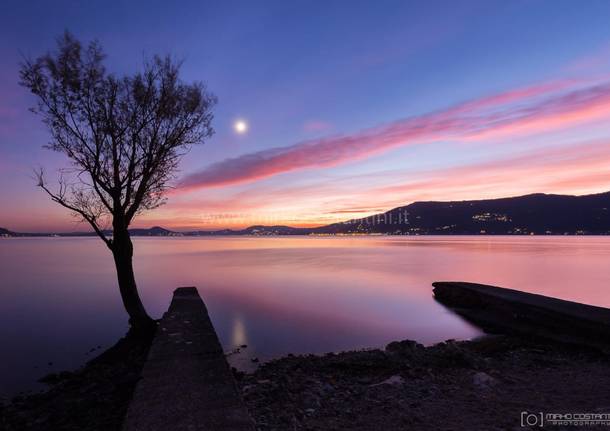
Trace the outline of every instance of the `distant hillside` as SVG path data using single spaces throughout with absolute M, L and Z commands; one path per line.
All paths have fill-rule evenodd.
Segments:
M 129 231 L 131 235 L 136 236 L 181 236 L 181 234 L 158 226 L 147 229 L 130 229 Z
M 1 228 L 0 226 L 0 236 L 14 236 L 14 233 L 8 230 L 9 229 Z
M 610 192 L 605 193 L 579 196 L 540 194 L 533 194 L 516 197 L 484 200 L 454 201 L 443 202 L 439 201 L 417 202 L 369 217 L 351 220 L 315 228 L 298 228 L 286 226 L 252 226 L 239 230 L 226 229 L 214 231 L 175 232 L 158 226 L 147 229 L 129 229 L 132 236 L 200 236 L 245 235 L 270 236 L 281 235 L 334 234 L 402 234 L 420 235 L 441 234 L 449 235 L 454 234 L 526 235 L 531 234 L 541 235 L 548 234 L 560 235 L 569 234 L 610 234 Z M 55 234 L 34 234 L 16 233 L 0 227 L 0 236 L 50 236 Z M 88 233 L 76 233 L 56 234 L 60 236 L 95 236 L 94 232 Z M 111 231 L 104 231 L 110 236 Z
M 380 233 L 405 234 L 610 234 L 610 192 L 598 194 L 578 196 L 534 194 L 517 197 L 485 200 L 435 202 L 417 202 L 370 217 L 333 224 L 315 229 L 316 233 Z

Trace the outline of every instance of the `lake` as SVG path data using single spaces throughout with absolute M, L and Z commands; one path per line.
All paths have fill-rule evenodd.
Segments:
M 484 236 L 422 237 L 369 237 L 289 237 L 135 238 L 135 270 L 142 298 L 152 317 L 160 317 L 168 307 L 174 287 L 196 285 L 208 307 L 213 322 L 226 352 L 245 343 L 248 347 L 230 358 L 231 364 L 245 370 L 252 366 L 251 357 L 258 357 L 262 361 L 289 353 L 314 353 L 383 346 L 393 340 L 414 339 L 427 345 L 448 339 L 469 339 L 481 332 L 433 300 L 430 283 L 437 280 L 461 280 L 493 284 L 601 306 L 610 306 L 610 237 L 488 237 Z M 35 379 L 50 372 L 78 367 L 125 334 L 128 320 L 121 304 L 111 254 L 97 238 L 1 238 L 0 243 L 0 341 L 2 345 L 2 366 L 0 370 L 0 393 L 7 395 L 23 389 L 36 388 Z

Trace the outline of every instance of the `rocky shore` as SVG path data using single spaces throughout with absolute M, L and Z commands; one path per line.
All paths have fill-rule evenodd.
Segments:
M 82 368 L 74 372 L 64 372 L 45 376 L 40 380 L 49 385 L 48 390 L 40 393 L 14 397 L 8 404 L 0 405 L 0 431 L 105 431 L 120 430 L 129 402 L 145 361 L 154 333 L 138 337 L 128 334 L 113 346 L 89 362 Z
M 323 355 L 289 356 L 263 364 L 252 374 L 234 373 L 245 402 L 260 431 L 297 430 L 520 430 L 521 411 L 554 413 L 581 412 L 610 413 L 610 356 L 593 349 L 520 337 L 488 336 L 474 341 L 449 341 L 428 347 L 409 340 L 391 343 L 385 348 Z M 45 393 L 17 398 L 0 410 L 0 430 L 119 430 L 130 398 L 141 371 L 151 341 L 126 338 L 76 372 L 49 376 L 50 389 Z
M 253 374 L 237 375 L 244 399 L 260 431 L 291 430 L 521 430 L 521 412 L 576 413 L 610 413 L 610 357 L 593 350 L 555 343 L 502 336 L 490 336 L 478 340 L 462 342 L 449 341 L 428 347 L 410 341 L 392 342 L 383 350 L 356 351 L 322 356 L 290 356 L 264 364 Z

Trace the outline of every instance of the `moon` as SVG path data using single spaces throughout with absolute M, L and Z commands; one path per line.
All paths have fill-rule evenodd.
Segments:
M 236 133 L 240 134 L 244 134 L 246 133 L 248 129 L 248 125 L 246 121 L 242 119 L 241 119 L 234 121 L 233 127 Z

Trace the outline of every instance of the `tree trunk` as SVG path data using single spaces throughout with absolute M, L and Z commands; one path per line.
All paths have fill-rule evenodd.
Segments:
M 133 246 L 127 229 L 118 229 L 114 229 L 112 244 L 112 251 L 116 267 L 120 292 L 124 306 L 129 316 L 129 323 L 132 329 L 137 330 L 148 330 L 154 327 L 155 323 L 147 314 L 140 299 L 135 280 L 132 262 L 133 252 Z

